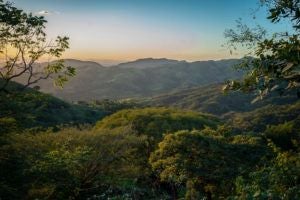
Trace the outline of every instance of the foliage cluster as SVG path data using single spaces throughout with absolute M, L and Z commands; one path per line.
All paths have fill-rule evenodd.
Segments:
M 227 125 L 221 125 L 220 121 L 214 117 L 193 112 L 162 108 L 134 109 L 122 110 L 99 121 L 93 129 L 87 129 L 79 130 L 75 128 L 65 129 L 53 134 L 52 130 L 32 133 L 20 132 L 11 133 L 1 137 L 1 167 L 0 194 L 8 199 L 24 198 L 31 199 L 109 199 L 221 199 L 255 198 L 268 196 L 280 199 L 297 198 L 299 186 L 299 148 L 298 144 L 299 132 L 291 122 L 275 126 L 269 126 L 264 134 L 251 132 L 235 135 Z
M 44 79 L 53 79 L 55 85 L 61 86 L 71 77 L 75 75 L 75 69 L 70 66 L 65 66 L 63 60 L 59 60 L 65 50 L 69 48 L 69 38 L 65 36 L 58 36 L 54 42 L 47 40 L 45 29 L 46 21 L 43 16 L 36 16 L 31 13 L 27 13 L 21 9 L 14 7 L 12 3 L 1 0 L 0 5 L 0 55 L 1 59 L 0 74 L 1 81 L 0 84 L 0 92 L 4 92 L 8 93 L 7 87 L 9 83 L 19 77 L 23 77 L 26 81 L 22 88 L 23 89 Z M 37 63 L 40 59 L 45 57 L 49 60 L 56 59 L 57 61 L 48 63 L 45 67 L 42 67 Z
M 271 23 L 275 24 L 282 21 L 287 24 L 288 28 L 286 32 L 276 32 L 271 35 L 273 36 L 268 36 L 265 29 L 259 26 L 255 28 L 248 27 L 239 20 L 238 21 L 236 29 L 229 29 L 225 31 L 225 36 L 228 40 L 226 45 L 231 49 L 237 50 L 240 47 L 246 47 L 250 50 L 249 54 L 238 66 L 238 68 L 246 71 L 246 75 L 242 81 L 229 81 L 223 90 L 241 90 L 247 92 L 254 92 L 259 96 L 253 101 L 256 101 L 268 95 L 272 92 L 276 91 L 281 95 L 292 89 L 296 89 L 296 95 L 300 98 L 300 65 L 299 61 L 300 29 L 300 5 L 298 0 L 261 0 L 262 5 L 268 9 L 267 16 Z

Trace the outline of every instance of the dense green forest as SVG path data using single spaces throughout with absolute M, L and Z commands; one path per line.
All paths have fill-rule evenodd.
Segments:
M 28 90 L 14 95 L 1 94 L 1 166 L 0 193 L 3 199 L 144 199 L 200 199 L 204 198 L 219 199 L 278 199 L 297 199 L 299 195 L 299 178 L 300 170 L 299 149 L 300 133 L 299 121 L 300 105 L 298 100 L 281 105 L 269 104 L 249 110 L 236 112 L 227 118 L 184 109 L 160 107 L 149 107 L 149 104 L 105 101 L 78 105 L 71 104 L 28 88 Z M 225 100 L 224 105 L 231 106 Z M 237 109 L 242 105 L 236 104 Z
M 296 71 L 299 67 L 299 34 L 287 39 L 258 41 L 258 56 L 244 62 L 254 62 L 246 70 L 244 79 L 228 82 L 223 92 L 222 85 L 216 84 L 182 90 L 150 98 L 146 96 L 132 100 L 103 100 L 71 103 L 39 91 L 37 87 L 28 87 L 37 83 L 32 79 L 34 63 L 40 56 L 40 50 L 35 51 L 31 47 L 27 52 L 32 60 L 27 64 L 18 67 L 29 73 L 26 86 L 13 81 L 20 74 L 18 70 L 14 71 L 15 59 L 7 61 L 1 69 L 0 88 L 0 199 L 6 200 L 25 199 L 69 199 L 158 200 L 173 200 L 248 199 L 293 200 L 300 199 L 300 104 L 298 87 L 300 74 Z M 36 17 L 0 0 L 1 44 L 12 44 L 23 52 L 28 46 L 44 44 L 46 35 L 43 31 L 45 21 L 43 17 Z M 300 29 L 300 13 L 298 1 L 287 1 L 283 0 L 270 9 L 270 19 L 275 21 L 292 15 L 292 22 L 296 20 L 295 30 Z M 37 80 L 52 77 L 55 84 L 62 86 L 71 77 L 75 75 L 73 68 L 64 65 L 62 61 L 49 63 L 44 73 L 38 73 Z M 59 58 L 68 46 L 68 38 L 58 37 L 58 46 L 42 52 Z M 37 34 L 35 41 L 25 41 L 28 35 Z M 280 67 L 276 64 L 269 63 L 274 60 L 281 61 Z M 233 43 L 240 40 L 236 34 Z M 246 38 L 251 38 L 250 30 Z M 269 55 L 270 49 L 273 54 Z

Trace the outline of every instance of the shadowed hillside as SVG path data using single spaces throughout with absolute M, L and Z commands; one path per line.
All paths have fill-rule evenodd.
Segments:
M 275 105 L 288 104 L 294 102 L 298 100 L 297 96 L 292 92 L 284 96 L 281 96 L 277 94 L 273 94 L 269 97 L 255 103 L 252 103 L 252 100 L 256 97 L 255 94 L 248 94 L 236 91 L 237 92 L 231 92 L 224 94 L 222 90 L 223 84 L 216 84 L 203 87 L 197 87 L 190 89 L 182 90 L 154 97 L 141 100 L 141 102 L 147 105 L 156 106 L 167 106 L 200 111 L 205 112 L 224 117 L 228 117 L 228 114 L 235 112 L 244 112 L 251 111 L 264 106 L 271 104 Z
M 29 128 L 42 128 L 66 126 L 77 126 L 85 124 L 93 124 L 101 118 L 122 109 L 134 107 L 134 105 L 125 102 L 107 101 L 97 101 L 92 104 L 88 104 L 84 102 L 79 102 L 79 104 L 72 104 L 47 94 L 29 88 L 21 92 L 17 90 L 23 86 L 19 84 L 11 82 L 8 88 L 11 93 L 8 94 L 4 93 L 0 93 L 0 134 L 5 132 L 22 131 Z
M 83 100 L 88 101 L 98 99 L 114 99 L 140 97 L 151 96 L 173 91 L 180 89 L 223 82 L 228 79 L 241 77 L 241 73 L 233 70 L 232 66 L 239 61 L 237 60 L 203 61 L 189 63 L 189 62 L 164 59 L 143 59 L 132 62 L 126 63 L 111 67 L 103 67 L 97 63 L 73 60 L 66 60 L 65 64 L 76 68 L 78 74 L 65 85 L 63 90 L 53 88 L 52 83 L 45 81 L 39 83 L 42 92 L 50 93 L 65 100 L 74 101 Z

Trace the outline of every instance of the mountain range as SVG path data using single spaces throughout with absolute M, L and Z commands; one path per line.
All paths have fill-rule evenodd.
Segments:
M 64 64 L 76 68 L 77 74 L 70 81 L 66 83 L 63 89 L 54 88 L 51 81 L 47 80 L 38 83 L 42 92 L 49 93 L 57 97 L 70 101 L 88 101 L 106 99 L 117 99 L 132 98 L 149 97 L 197 86 L 203 86 L 216 83 L 222 83 L 226 80 L 231 79 L 237 79 L 241 77 L 243 73 L 233 69 L 233 66 L 238 63 L 239 59 L 233 59 L 214 61 L 200 61 L 192 62 L 172 60 L 164 58 L 159 59 L 147 58 L 143 58 L 135 61 L 124 63 L 109 67 L 105 67 L 96 62 L 88 61 L 83 61 L 72 59 L 66 59 Z

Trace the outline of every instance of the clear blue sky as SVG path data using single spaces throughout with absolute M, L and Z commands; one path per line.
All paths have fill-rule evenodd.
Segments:
M 221 46 L 224 41 L 223 33 L 225 29 L 234 27 L 236 19 L 242 18 L 245 23 L 250 24 L 254 24 L 258 23 L 269 29 L 283 30 L 288 28 L 285 24 L 280 24 L 274 28 L 265 20 L 266 14 L 264 8 L 255 13 L 257 17 L 254 21 L 251 15 L 255 9 L 259 7 L 259 0 L 140 0 L 12 0 L 16 6 L 30 12 L 44 14 L 48 21 L 47 30 L 50 38 L 54 38 L 57 35 L 68 35 L 71 39 L 71 49 L 64 55 L 66 57 L 97 60 L 105 59 L 126 60 L 131 60 L 143 57 L 165 57 L 177 59 L 194 60 L 221 59 L 230 57 L 228 51 L 223 49 Z

